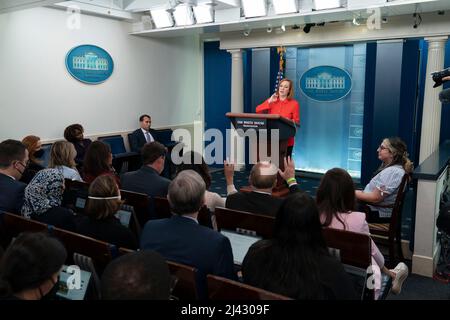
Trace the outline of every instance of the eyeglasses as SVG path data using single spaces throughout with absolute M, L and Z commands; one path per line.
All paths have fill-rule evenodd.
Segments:
M 381 144 L 380 146 L 379 144 L 379 149 L 382 150 L 388 149 L 386 150 L 390 151 L 389 148 Z

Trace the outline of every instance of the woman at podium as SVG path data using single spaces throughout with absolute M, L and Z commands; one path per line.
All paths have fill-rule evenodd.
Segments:
M 277 114 L 291 120 L 298 126 L 300 121 L 299 114 L 299 103 L 293 98 L 294 92 L 292 81 L 286 78 L 281 81 L 276 92 L 268 99 L 261 104 L 257 106 L 256 113 L 260 113 Z M 288 141 L 287 156 L 291 156 L 294 144 L 294 137 L 290 137 Z

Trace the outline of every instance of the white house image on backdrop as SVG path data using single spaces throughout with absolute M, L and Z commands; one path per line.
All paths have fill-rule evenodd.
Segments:
M 108 60 L 104 58 L 98 58 L 98 56 L 93 53 L 87 53 L 83 56 L 74 56 L 72 61 L 73 63 L 73 69 L 92 70 L 108 70 Z
M 327 73 L 322 73 L 317 76 L 318 77 L 310 78 L 311 77 L 306 78 L 306 89 L 345 89 L 345 77 L 333 77 L 331 74 Z

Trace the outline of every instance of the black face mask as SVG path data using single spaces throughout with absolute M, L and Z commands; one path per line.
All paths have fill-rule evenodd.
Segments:
M 46 152 L 42 149 L 41 149 L 39 150 L 38 150 L 34 152 L 34 156 L 37 158 L 41 158 L 44 154 Z

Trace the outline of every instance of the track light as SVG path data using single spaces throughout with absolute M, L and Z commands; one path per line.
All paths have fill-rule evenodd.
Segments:
M 267 31 L 266 29 L 267 33 L 271 33 L 273 30 L 271 26 L 268 26 Z
M 361 25 L 360 19 L 359 15 L 358 17 L 356 16 L 354 16 L 353 21 L 352 20 L 353 25 L 357 26 Z
M 283 23 L 281 26 L 282 27 L 280 27 L 283 32 L 287 31 L 286 30 L 286 27 Z
M 304 26 L 303 30 L 305 33 L 309 33 L 312 27 L 316 25 L 315 23 L 308 23 Z
M 422 18 L 420 14 L 421 13 L 415 13 L 413 14 L 414 22 L 413 28 L 416 29 L 419 27 L 422 22 Z
M 243 34 L 246 38 L 247 37 L 250 35 L 251 31 L 251 29 L 248 29 L 244 31 Z

